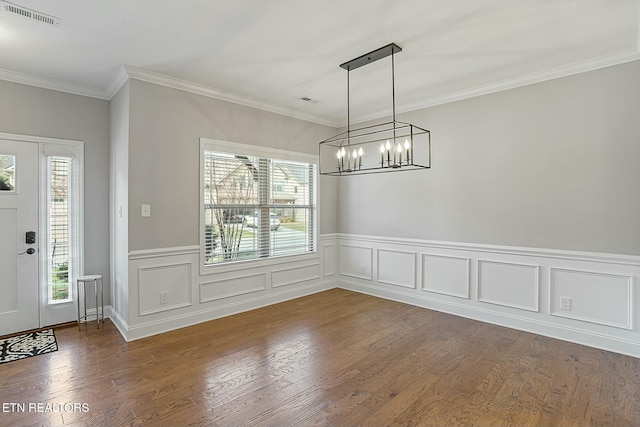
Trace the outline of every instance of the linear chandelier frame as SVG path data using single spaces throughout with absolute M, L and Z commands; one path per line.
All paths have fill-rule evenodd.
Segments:
M 431 165 L 431 150 L 430 131 L 412 124 L 396 120 L 395 91 L 395 67 L 394 54 L 403 50 L 393 42 L 385 46 L 341 64 L 340 67 L 347 70 L 347 130 L 319 143 L 319 173 L 323 175 L 344 176 L 413 170 L 429 169 Z M 365 65 L 387 57 L 391 55 L 392 99 L 392 120 L 389 122 L 352 129 L 350 117 L 350 72 Z

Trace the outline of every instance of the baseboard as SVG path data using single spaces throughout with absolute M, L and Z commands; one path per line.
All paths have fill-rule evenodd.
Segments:
M 399 290 L 393 290 L 342 279 L 337 286 L 339 288 L 441 312 L 536 334 L 618 353 L 640 358 L 640 342 L 611 336 L 528 318 L 521 316 L 494 311 L 430 298 L 425 295 L 417 295 L 413 293 Z
M 110 305 L 104 306 L 104 315 L 105 319 L 110 319 L 123 338 L 126 340 L 127 332 L 126 332 L 128 328 L 127 324 L 117 311 Z M 87 315 L 90 322 L 96 315 L 96 308 L 91 308 L 87 310 Z
M 144 323 L 128 327 L 121 317 L 116 314 L 114 323 L 126 341 L 132 341 L 182 328 L 259 308 L 297 298 L 328 290 L 337 287 L 333 279 L 304 286 L 299 286 L 294 289 L 290 289 L 245 299 L 241 301 L 217 306 L 207 309 L 176 316 L 167 317 L 157 321 Z
M 104 307 L 104 315 L 105 319 L 107 318 L 111 318 L 114 312 L 113 308 L 111 305 L 107 305 L 105 306 Z M 89 317 L 89 321 L 91 318 L 96 316 L 96 308 L 88 308 L 87 311 L 87 316 Z
M 112 309 L 110 315 L 111 313 L 110 319 L 120 333 L 123 338 L 127 341 L 128 330 L 128 326 L 126 321 L 122 317 L 116 310 Z
M 520 247 L 343 234 L 337 240 L 336 280 L 342 288 L 486 322 L 633 356 L 640 357 L 640 319 L 637 314 L 640 300 L 636 287 L 640 281 L 640 257 L 633 255 L 583 252 L 551 249 Z

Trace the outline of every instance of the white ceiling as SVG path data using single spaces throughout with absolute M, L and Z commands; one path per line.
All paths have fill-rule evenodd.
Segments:
M 346 123 L 346 72 L 338 65 L 393 41 L 404 49 L 395 56 L 397 108 L 400 112 L 639 59 L 640 0 L 213 0 L 13 0 L 9 2 L 60 18 L 59 28 L 0 11 L 0 78 L 109 100 L 122 78 L 122 66 L 126 64 L 130 76 L 192 90 L 257 107 L 336 126 Z M 391 114 L 391 70 L 389 57 L 351 72 L 351 122 Z M 301 101 L 300 97 L 311 97 L 311 102 Z

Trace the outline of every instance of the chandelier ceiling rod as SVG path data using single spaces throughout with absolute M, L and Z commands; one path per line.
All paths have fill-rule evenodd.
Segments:
M 347 114 L 348 118 L 347 123 L 347 135 L 350 135 L 351 131 L 350 122 L 350 71 L 384 58 L 391 55 L 392 69 L 392 120 L 396 121 L 395 96 L 395 77 L 394 54 L 402 51 L 402 48 L 394 43 L 390 43 L 390 44 L 353 59 L 342 64 L 339 66 L 347 71 Z

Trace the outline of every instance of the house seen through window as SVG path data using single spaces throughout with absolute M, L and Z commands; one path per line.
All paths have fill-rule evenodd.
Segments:
M 1 154 L 0 152 L 0 191 L 14 191 L 15 187 L 15 156 L 11 155 Z
M 203 153 L 203 224 L 205 265 L 288 255 L 302 254 L 315 251 L 314 235 L 316 202 L 316 165 L 307 163 L 223 152 L 205 149 Z

